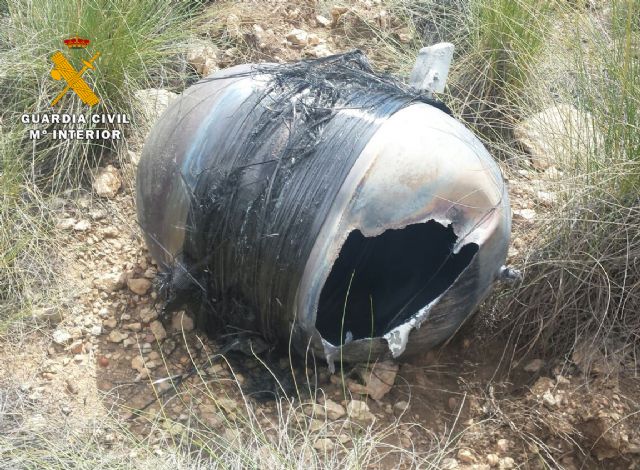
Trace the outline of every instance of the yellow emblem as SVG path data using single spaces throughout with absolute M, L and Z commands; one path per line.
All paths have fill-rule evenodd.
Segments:
M 64 80 L 66 84 L 65 88 L 58 94 L 52 102 L 52 106 L 55 106 L 60 99 L 71 89 L 78 95 L 83 102 L 89 106 L 93 106 L 99 102 L 99 99 L 82 77 L 83 74 L 89 69 L 94 69 L 93 63 L 100 55 L 99 51 L 88 61 L 83 61 L 84 65 L 80 70 L 76 71 L 74 67 L 60 51 L 56 51 L 51 58 L 55 68 L 51 71 L 51 76 L 56 80 Z

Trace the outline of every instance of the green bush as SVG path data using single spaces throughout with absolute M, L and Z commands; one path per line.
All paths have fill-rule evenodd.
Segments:
M 28 130 L 31 126 L 23 124 L 20 118 L 24 113 L 38 115 L 56 113 L 82 114 L 88 116 L 92 113 L 126 113 L 134 123 L 110 125 L 125 135 L 135 130 L 136 106 L 135 91 L 149 87 L 181 88 L 185 61 L 183 52 L 189 38 L 190 10 L 181 3 L 155 0 L 71 0 L 62 2 L 53 0 L 4 0 L 0 8 L 0 198 L 0 312 L 19 309 L 23 305 L 22 294 L 26 285 L 47 271 L 47 257 L 41 255 L 47 247 L 49 220 L 42 194 L 53 194 L 67 187 L 78 187 L 89 170 L 105 156 L 116 155 L 124 140 L 99 140 L 95 141 L 39 139 L 29 141 Z M 61 50 L 77 69 L 96 52 L 101 52 L 94 69 L 82 75 L 99 97 L 100 103 L 90 109 L 74 93 L 68 92 L 54 108 L 50 103 L 65 85 L 53 79 L 50 74 L 53 67 L 51 56 L 57 50 Z M 69 50 L 62 41 L 74 35 L 90 39 L 91 43 L 87 49 Z

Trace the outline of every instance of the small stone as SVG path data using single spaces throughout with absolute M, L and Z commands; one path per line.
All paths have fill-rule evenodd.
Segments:
M 473 464 L 476 463 L 476 458 L 473 453 L 469 449 L 465 449 L 463 448 L 458 451 L 457 455 L 457 459 L 463 463 L 469 464 Z
M 503 453 L 508 451 L 510 444 L 508 440 L 503 438 L 498 440 L 496 446 L 498 451 Z
M 403 400 L 397 402 L 393 405 L 393 409 L 398 413 L 402 413 L 406 412 L 409 407 L 409 403 Z
M 514 220 L 518 220 L 526 222 L 532 222 L 535 218 L 536 214 L 534 210 L 532 209 L 515 209 L 517 210 L 513 210 L 513 218 Z
M 146 308 L 140 311 L 140 317 L 141 321 L 145 323 L 149 323 L 156 319 L 158 316 L 157 312 L 155 310 L 148 308 Z
M 52 307 L 43 308 L 37 309 L 33 312 L 33 318 L 47 323 L 50 325 L 55 326 L 62 322 L 63 318 L 62 310 Z
M 99 325 L 95 325 L 91 327 L 90 326 L 89 333 L 92 336 L 98 336 L 102 334 L 102 327 Z
M 315 17 L 316 23 L 320 26 L 325 27 L 325 28 L 330 26 L 331 24 L 331 20 L 321 15 L 316 15 Z
M 74 382 L 69 379 L 66 379 L 65 382 L 67 391 L 72 394 L 77 395 L 79 391 L 77 386 Z
M 318 44 L 307 52 L 310 56 L 319 58 L 326 57 L 332 54 L 332 52 L 328 47 L 326 44 Z
M 89 215 L 92 221 L 99 221 L 104 219 L 107 217 L 107 213 L 104 209 L 96 208 L 98 209 L 94 209 L 89 212 Z
M 74 227 L 77 222 L 78 221 L 74 218 L 66 218 L 59 220 L 56 225 L 56 229 L 57 228 L 61 230 L 70 230 Z
M 176 331 L 183 331 L 188 332 L 194 330 L 195 326 L 193 319 L 183 311 L 178 311 L 173 313 L 171 323 L 171 328 Z
M 105 368 L 109 366 L 109 359 L 104 356 L 100 356 L 98 359 L 98 365 L 101 367 Z
M 71 353 L 75 355 L 79 354 L 83 352 L 84 346 L 82 341 L 76 341 L 68 347 L 68 349 Z
M 123 286 L 123 283 L 120 275 L 111 273 L 110 274 L 106 274 L 94 280 L 93 284 L 97 288 L 102 291 L 109 293 L 114 292 Z
M 317 450 L 321 452 L 326 453 L 332 450 L 334 446 L 333 442 L 331 439 L 325 438 L 322 438 L 318 439 L 314 442 L 313 447 Z
M 487 463 L 492 467 L 496 467 L 499 465 L 500 459 L 498 455 L 493 453 L 489 453 L 491 454 L 487 454 L 486 459 Z
M 115 330 L 111 331 L 107 338 L 108 341 L 114 343 L 119 343 L 126 339 L 127 335 L 123 333 L 118 330 Z
M 118 170 L 110 164 L 106 167 L 98 169 L 98 170 L 93 183 L 93 188 L 98 196 L 106 198 L 114 198 L 121 186 L 121 179 Z
M 325 399 L 324 405 L 326 412 L 327 417 L 331 420 L 336 420 L 341 418 L 345 416 L 346 412 L 343 406 L 336 402 L 330 399 Z
M 137 322 L 133 323 L 132 323 L 124 325 L 123 328 L 131 331 L 138 332 L 142 330 L 142 327 L 141 323 Z
M 145 368 L 144 359 L 140 356 L 136 356 L 132 359 L 131 363 L 131 367 L 139 372 L 142 372 Z
M 161 88 L 149 88 L 135 91 L 134 95 L 136 107 L 140 110 L 144 127 L 149 127 L 155 122 L 168 106 L 170 102 L 178 96 L 177 94 Z M 128 150 L 129 158 L 134 165 L 138 164 L 140 156 Z
M 292 30 L 286 35 L 286 39 L 293 45 L 298 46 L 307 46 L 309 39 L 309 34 L 305 31 L 297 28 Z
M 333 6 L 330 11 L 331 17 L 332 15 L 333 24 L 336 24 L 340 18 L 342 16 L 349 11 L 349 8 L 342 6 Z
M 73 226 L 73 230 L 82 232 L 87 231 L 91 228 L 91 223 L 87 220 L 84 219 L 79 221 Z
M 515 468 L 515 462 L 513 458 L 509 457 L 505 457 L 501 459 L 500 459 L 498 467 L 500 468 L 498 469 L 510 469 Z
M 59 345 L 65 345 L 69 343 L 72 339 L 72 335 L 68 331 L 64 329 L 59 328 L 55 330 L 54 329 L 52 336 L 54 344 L 55 343 Z
M 111 317 L 103 320 L 103 325 L 104 327 L 112 329 L 116 327 L 117 323 L 117 321 L 115 318 Z
M 116 238 L 119 234 L 119 232 L 117 228 L 112 226 L 106 226 L 108 227 L 104 227 L 101 231 L 101 235 L 105 238 Z
M 570 380 L 559 374 L 557 375 L 556 376 L 556 384 L 559 386 L 563 386 L 570 385 Z
M 525 365 L 523 369 L 527 372 L 536 373 L 540 371 L 544 365 L 546 363 L 541 359 L 537 358 L 532 360 Z
M 144 295 L 148 292 L 152 285 L 151 281 L 147 279 L 143 278 L 131 278 L 127 280 L 127 284 L 130 290 L 136 294 L 140 295 Z
M 543 393 L 542 398 L 543 402 L 547 407 L 552 408 L 556 407 L 559 403 L 549 389 Z
M 151 331 L 157 342 L 158 341 L 159 342 L 163 340 L 167 337 L 167 334 L 165 329 L 160 321 L 156 320 L 151 323 L 150 326 Z
M 399 365 L 392 361 L 380 361 L 368 367 L 357 369 L 360 375 L 365 384 L 364 393 L 366 393 L 375 400 L 380 400 L 390 391 L 395 381 L 396 376 L 399 369 Z
M 375 421 L 375 417 L 370 411 L 368 405 L 364 401 L 356 400 L 351 400 L 347 405 L 346 409 L 348 417 L 354 420 L 366 423 L 372 423 Z
M 198 44 L 193 46 L 187 54 L 187 62 L 194 68 L 196 72 L 202 76 L 207 76 L 219 69 L 218 64 L 217 66 L 218 57 L 216 49 L 213 45 L 207 44 Z
M 444 458 L 441 462 L 441 466 L 440 468 L 444 470 L 453 470 L 459 468 L 459 465 L 457 460 L 453 458 Z

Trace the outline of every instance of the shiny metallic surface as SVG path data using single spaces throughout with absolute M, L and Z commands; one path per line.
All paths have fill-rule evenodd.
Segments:
M 284 340 L 290 335 L 297 350 L 304 354 L 309 351 L 326 358 L 330 365 L 338 360 L 353 362 L 412 354 L 432 348 L 450 337 L 486 296 L 499 276 L 507 255 L 511 223 L 509 202 L 505 183 L 497 165 L 477 138 L 457 120 L 430 105 L 416 102 L 389 117 L 365 146 L 337 193 L 304 266 L 303 276 L 297 280 L 295 308 L 277 320 Z M 317 327 L 319 304 L 324 286 L 350 234 L 358 230 L 366 239 L 431 221 L 452 229 L 457 241 L 450 249 L 453 255 L 472 243 L 477 250 L 466 267 L 436 298 L 407 315 L 403 322 L 371 338 L 363 337 L 335 344 L 322 337 Z M 251 66 L 240 66 L 220 72 L 212 80 L 196 84 L 174 102 L 155 126 L 145 146 L 139 169 L 137 198 L 139 219 L 152 255 L 167 270 L 181 252 L 190 204 L 188 179 L 207 163 L 201 155 L 206 149 L 209 129 L 217 120 L 228 119 L 236 104 L 263 89 L 267 78 L 250 74 Z M 417 242 L 429 245 L 429 239 Z

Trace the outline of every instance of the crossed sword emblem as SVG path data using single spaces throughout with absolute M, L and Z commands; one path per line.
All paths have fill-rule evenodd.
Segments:
M 55 98 L 52 102 L 52 106 L 55 106 L 62 97 L 71 89 L 76 93 L 86 105 L 93 106 L 99 102 L 99 99 L 84 80 L 82 76 L 87 70 L 95 68 L 93 64 L 100 56 L 100 52 L 95 53 L 93 57 L 88 61 L 83 61 L 84 65 L 81 69 L 77 71 L 59 50 L 52 55 L 52 61 L 54 64 L 54 68 L 50 73 L 55 80 L 59 80 L 64 79 L 66 86 Z

